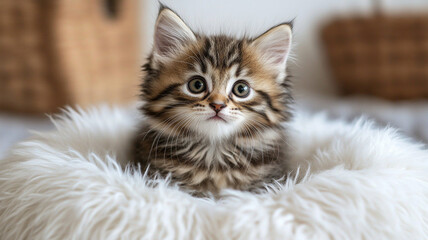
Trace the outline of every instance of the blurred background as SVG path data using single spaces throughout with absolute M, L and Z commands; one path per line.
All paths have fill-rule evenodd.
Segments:
M 309 112 L 325 112 L 333 118 L 344 118 L 350 121 L 362 115 L 369 117 L 381 125 L 392 125 L 417 141 L 428 142 L 428 0 L 302 0 L 298 1 L 286 0 L 213 0 L 209 1 L 187 0 L 164 0 L 160 2 L 175 10 L 196 32 L 208 34 L 222 33 L 237 36 L 256 36 L 276 24 L 294 19 L 294 43 L 289 67 L 293 76 L 297 110 Z M 55 113 L 65 105 L 85 107 L 99 103 L 120 104 L 131 104 L 137 100 L 139 81 L 141 77 L 140 67 L 150 51 L 154 24 L 160 3 L 149 0 L 52 0 L 32 1 L 0 0 L 0 158 L 16 142 L 29 136 L 29 129 L 43 131 L 54 128 L 45 113 Z

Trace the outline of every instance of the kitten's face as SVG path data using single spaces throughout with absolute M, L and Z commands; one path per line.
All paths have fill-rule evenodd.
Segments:
M 255 40 L 241 39 L 235 39 L 224 36 L 205 37 L 195 35 L 172 11 L 165 9 L 160 12 L 156 26 L 154 51 L 149 63 L 145 67 L 148 74 L 143 84 L 143 98 L 145 102 L 144 110 L 152 126 L 168 134 L 175 135 L 198 134 L 214 140 L 222 139 L 237 134 L 244 136 L 249 136 L 260 133 L 270 127 L 275 126 L 286 119 L 288 115 L 289 88 L 285 78 L 285 63 L 291 41 L 290 28 L 286 25 L 281 25 L 270 30 Z

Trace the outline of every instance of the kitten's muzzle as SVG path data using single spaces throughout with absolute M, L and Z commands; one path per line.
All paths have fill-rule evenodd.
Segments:
M 218 104 L 219 103 L 210 103 L 209 106 L 217 113 L 219 113 L 222 109 L 226 107 L 226 104 L 222 103 Z

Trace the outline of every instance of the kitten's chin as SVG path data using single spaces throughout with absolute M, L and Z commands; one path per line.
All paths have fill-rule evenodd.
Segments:
M 228 122 L 223 118 L 217 115 L 214 116 L 209 118 L 208 117 L 207 121 L 220 121 L 226 123 Z
M 202 135 L 207 138 L 213 141 L 217 141 L 226 138 L 235 133 L 238 128 L 238 123 L 237 123 L 233 121 L 228 121 L 223 118 L 216 116 L 200 122 L 195 126 L 195 130 Z

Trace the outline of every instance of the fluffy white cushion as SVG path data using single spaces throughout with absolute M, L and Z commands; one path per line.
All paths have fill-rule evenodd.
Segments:
M 195 198 L 167 184 L 165 180 L 151 181 L 140 175 L 133 175 L 125 169 L 130 138 L 140 120 L 134 111 L 104 107 L 86 112 L 70 110 L 56 122 L 57 131 L 35 134 L 34 138 L 18 145 L 8 157 L 0 161 L 0 239 L 222 239 L 428 239 L 428 153 L 423 146 L 401 136 L 392 129 L 379 129 L 363 120 L 348 124 L 341 121 L 329 121 L 323 115 L 309 116 L 298 115 L 290 125 L 290 135 L 288 141 L 292 149 L 290 162 L 294 168 L 286 185 L 282 186 L 273 186 L 269 193 L 261 195 L 235 191 L 225 191 L 223 201 Z

